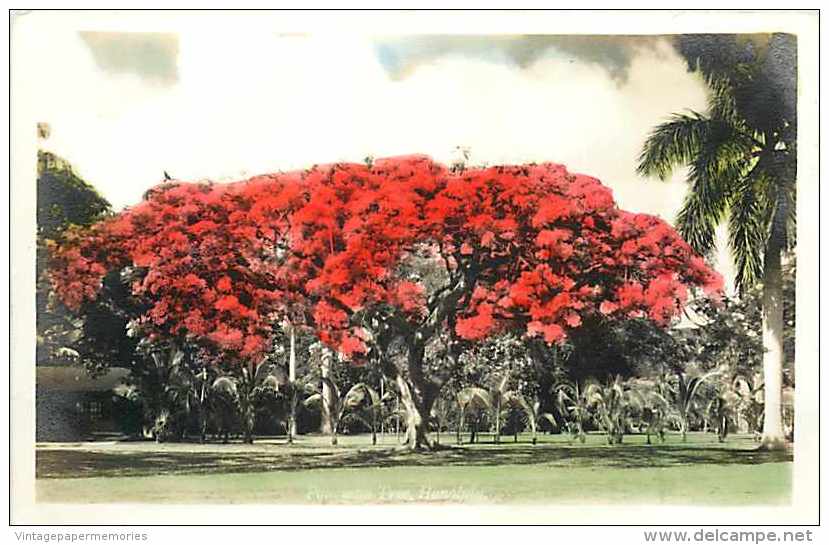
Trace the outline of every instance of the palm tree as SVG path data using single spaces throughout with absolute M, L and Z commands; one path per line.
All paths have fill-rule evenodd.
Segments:
M 715 384 L 712 395 L 705 412 L 705 418 L 714 425 L 713 426 L 717 433 L 719 442 L 725 442 L 730 429 L 735 422 L 738 414 L 739 408 L 740 397 L 737 389 L 738 385 L 736 381 L 724 379 Z
M 656 127 L 645 142 L 639 161 L 639 174 L 666 179 L 676 167 L 688 166 L 690 190 L 677 217 L 677 227 L 691 246 L 702 255 L 710 255 L 715 246 L 715 229 L 727 220 L 730 250 L 736 266 L 736 287 L 742 293 L 756 283 L 762 283 L 763 366 L 766 388 L 762 445 L 766 448 L 781 448 L 785 441 L 782 423 L 783 323 L 782 253 L 794 245 L 796 158 L 796 77 L 782 77 L 796 68 L 796 48 L 785 35 L 772 35 L 762 39 L 743 39 L 731 37 L 708 38 L 716 46 L 701 49 L 690 42 L 680 43 L 680 49 L 689 61 L 689 66 L 702 73 L 710 89 L 707 111 L 673 115 L 668 121 Z
M 365 385 L 361 383 L 353 385 L 343 396 L 333 381 L 327 377 L 323 377 L 321 380 L 326 387 L 329 393 L 329 397 L 324 396 L 321 388 L 305 399 L 304 404 L 307 407 L 318 406 L 322 407 L 327 406 L 331 419 L 331 445 L 338 445 L 338 433 L 340 424 L 348 412 L 357 408 L 361 405 L 366 397 Z
M 373 388 L 365 383 L 360 383 L 354 386 L 362 389 L 364 395 L 363 411 L 352 413 L 352 416 L 371 429 L 372 441 L 372 445 L 377 445 L 377 430 L 381 425 L 383 420 L 385 408 L 385 403 L 390 397 L 389 393 L 382 396 Z M 330 388 L 325 389 L 330 392 Z
M 435 403 L 432 408 L 431 417 L 435 425 L 436 433 L 436 444 L 440 445 L 440 438 L 441 430 L 446 428 L 449 423 L 450 419 L 455 411 L 455 403 L 452 395 L 442 395 Z
M 283 371 L 280 367 L 269 362 L 265 359 L 257 365 L 249 364 L 240 366 L 240 372 L 236 377 L 220 376 L 213 382 L 212 388 L 231 396 L 235 399 L 238 405 L 239 415 L 241 419 L 245 443 L 253 444 L 253 433 L 256 419 L 257 395 L 261 388 L 270 388 L 275 391 L 279 391 L 280 384 L 285 385 L 287 381 Z
M 762 425 L 763 413 L 763 406 L 764 386 L 762 374 L 756 373 L 751 377 L 739 375 L 734 379 L 733 386 L 735 393 L 739 396 L 738 405 L 738 414 L 745 422 L 749 431 L 757 435 Z
M 555 388 L 556 396 L 556 401 L 559 413 L 565 420 L 565 426 L 570 436 L 571 440 L 577 438 L 581 443 L 585 443 L 586 439 L 586 435 L 584 425 L 588 420 L 590 416 L 590 400 L 586 394 L 586 390 L 580 386 L 578 382 L 564 383 Z
M 671 396 L 668 383 L 663 380 L 655 382 L 647 381 L 639 387 L 639 395 L 642 405 L 641 417 L 646 436 L 646 444 L 651 445 L 651 435 L 656 435 L 660 442 L 665 442 L 665 428 L 671 423 L 679 423 L 678 415 L 670 400 Z
M 500 443 L 500 436 L 502 425 L 502 417 L 504 414 L 504 410 L 516 393 L 508 389 L 508 385 L 510 377 L 509 373 L 505 373 L 494 378 L 489 394 L 490 409 L 493 417 L 492 421 L 494 425 L 494 443 Z
M 208 373 L 207 368 L 203 367 L 198 371 L 182 359 L 179 359 L 170 370 L 165 390 L 173 406 L 181 409 L 188 418 L 195 411 L 199 432 L 199 442 L 204 443 L 207 425 L 206 400 L 209 392 Z
M 585 390 L 585 395 L 589 400 L 591 406 L 595 408 L 595 419 L 598 426 L 606 435 L 609 444 L 621 444 L 625 433 L 632 427 L 633 414 L 641 408 L 641 402 L 636 392 L 618 376 L 607 384 L 589 383 Z
M 480 412 L 490 409 L 492 405 L 489 391 L 479 387 L 467 387 L 457 393 L 456 400 L 459 410 L 459 422 L 457 432 L 457 440 L 458 444 L 462 444 L 462 430 L 468 413 L 476 415 L 472 422 L 472 430 L 470 439 L 470 443 L 474 443 L 477 435 L 477 426 Z
M 514 395 L 510 400 L 513 404 L 523 412 L 527 423 L 529 425 L 532 435 L 532 444 L 537 445 L 537 430 L 542 421 L 547 421 L 554 427 L 558 425 L 554 417 L 550 412 L 541 412 L 541 402 L 536 398 L 531 402 L 521 395 Z
M 691 414 L 701 390 L 701 386 L 714 377 L 720 375 L 720 369 L 703 374 L 695 373 L 678 372 L 669 383 L 670 400 L 671 400 L 679 422 L 682 441 L 686 441 L 689 427 Z

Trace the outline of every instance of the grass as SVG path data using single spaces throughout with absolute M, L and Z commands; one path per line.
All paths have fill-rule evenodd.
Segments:
M 522 435 L 519 443 L 512 443 L 512 437 L 504 437 L 499 445 L 485 435 L 481 444 L 454 446 L 454 436 L 442 435 L 442 443 L 453 446 L 431 453 L 411 453 L 401 450 L 394 437 L 386 435 L 384 443 L 373 447 L 368 436 L 343 436 L 335 448 L 322 436 L 302 436 L 293 446 L 280 439 L 262 440 L 253 445 L 125 442 L 119 443 L 39 444 L 36 455 L 38 502 L 259 503 L 406 503 L 415 502 L 560 504 L 617 503 L 700 505 L 765 505 L 791 502 L 791 454 L 787 452 L 760 452 L 750 437 L 734 437 L 720 444 L 712 434 L 691 434 L 686 444 L 673 435 L 663 444 L 646 445 L 643 436 L 627 436 L 623 445 L 607 446 L 602 435 L 590 435 L 586 444 L 569 443 L 565 437 L 544 435 L 535 447 Z

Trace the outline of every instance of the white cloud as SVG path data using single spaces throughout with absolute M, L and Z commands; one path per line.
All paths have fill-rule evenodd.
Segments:
M 300 168 L 316 163 L 423 152 L 448 163 L 457 145 L 470 147 L 473 163 L 563 162 L 572 171 L 594 175 L 612 188 L 621 207 L 673 219 L 685 192 L 682 172 L 667 183 L 641 180 L 635 173 L 636 157 L 649 130 L 672 112 L 705 108 L 705 88 L 699 80 L 686 71 L 684 63 L 666 43 L 659 49 L 643 49 L 634 57 L 626 80 L 620 84 L 598 65 L 574 62 L 566 58 L 545 57 L 526 68 L 448 54 L 420 66 L 402 80 L 392 81 L 378 61 L 370 39 L 350 36 L 282 37 L 268 34 L 232 35 L 181 33 L 179 45 L 179 79 L 172 87 L 157 86 L 133 76 L 110 76 L 100 71 L 76 34 L 66 33 L 49 36 L 37 61 L 49 67 L 38 71 L 37 100 L 54 133 L 47 145 L 66 158 L 118 208 L 137 202 L 147 188 L 161 181 L 164 169 L 181 179 L 231 180 L 262 172 Z

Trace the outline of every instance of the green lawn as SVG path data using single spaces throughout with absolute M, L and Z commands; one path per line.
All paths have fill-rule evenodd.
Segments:
M 449 448 L 429 453 L 409 453 L 400 449 L 393 436 L 386 436 L 384 444 L 372 446 L 367 436 L 344 436 L 337 447 L 332 447 L 324 436 L 302 436 L 295 445 L 286 445 L 283 439 L 262 440 L 253 445 L 157 444 L 145 442 L 59 444 L 39 444 L 37 451 L 37 499 L 42 502 L 293 503 L 404 503 L 417 502 L 561 504 L 617 503 L 704 505 L 762 505 L 790 503 L 792 453 L 756 452 L 756 444 L 749 437 L 733 437 L 721 445 L 712 434 L 692 434 L 686 444 L 672 435 L 665 444 L 646 445 L 643 436 L 627 436 L 623 445 L 607 446 L 602 436 L 591 435 L 586 444 L 568 443 L 563 436 L 540 436 L 540 443 L 533 447 L 523 435 L 515 445 L 508 436 L 497 446 L 485 435 L 482 444 L 455 446 L 453 435 L 440 438 Z

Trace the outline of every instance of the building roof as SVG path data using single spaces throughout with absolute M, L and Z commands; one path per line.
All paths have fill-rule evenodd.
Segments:
M 89 375 L 84 368 L 75 366 L 36 366 L 36 385 L 37 389 L 52 391 L 97 392 L 102 392 L 111 390 L 117 386 L 124 383 L 126 377 L 129 373 L 128 369 L 117 367 L 110 368 L 105 374 L 94 378 Z

